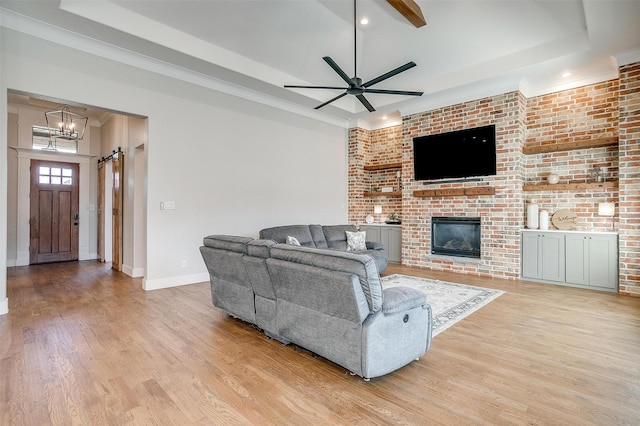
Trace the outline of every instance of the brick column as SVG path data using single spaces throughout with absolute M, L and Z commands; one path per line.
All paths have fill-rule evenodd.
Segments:
M 619 259 L 619 288 L 621 294 L 640 296 L 640 62 L 631 64 L 620 67 L 619 110 Z
M 365 191 L 365 173 L 364 168 L 366 157 L 366 152 L 370 137 L 369 131 L 359 128 L 350 128 L 348 138 L 348 217 L 349 223 L 358 224 L 364 220 L 367 201 L 365 200 L 363 195 Z

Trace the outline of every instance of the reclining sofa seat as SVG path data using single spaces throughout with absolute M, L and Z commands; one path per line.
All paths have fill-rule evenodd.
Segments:
M 354 225 L 331 225 L 327 226 L 313 224 L 311 225 L 290 225 L 267 228 L 260 231 L 260 239 L 272 240 L 278 243 L 285 244 L 289 236 L 296 238 L 301 246 L 322 249 L 327 249 L 341 251 L 347 251 L 347 242 L 346 231 L 354 232 L 358 231 Z M 362 251 L 353 251 L 350 253 L 363 254 L 368 254 L 374 258 L 379 274 L 386 270 L 388 262 L 388 254 L 383 245 L 377 242 L 366 241 L 366 250 Z
M 204 238 L 200 251 L 210 274 L 211 291 L 213 304 L 233 316 L 256 325 L 269 336 L 285 344 L 292 342 L 306 348 L 367 379 L 386 374 L 405 365 L 424 354 L 430 348 L 432 323 L 431 310 L 424 294 L 411 288 L 399 287 L 382 290 L 376 264 L 371 256 L 331 250 L 278 244 L 270 240 L 256 240 L 246 237 L 214 235 Z

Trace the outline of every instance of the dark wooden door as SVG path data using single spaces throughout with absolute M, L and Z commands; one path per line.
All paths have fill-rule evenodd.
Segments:
M 78 260 L 79 189 L 79 168 L 77 164 L 53 162 L 49 161 L 31 160 L 30 223 L 30 264 Z

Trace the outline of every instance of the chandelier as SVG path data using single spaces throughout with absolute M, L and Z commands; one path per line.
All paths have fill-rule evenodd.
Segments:
M 86 126 L 88 121 L 88 117 L 79 114 L 71 111 L 69 105 L 63 105 L 60 109 L 48 111 L 45 114 L 50 141 L 57 139 L 73 140 L 75 141 L 84 139 L 83 138 Z

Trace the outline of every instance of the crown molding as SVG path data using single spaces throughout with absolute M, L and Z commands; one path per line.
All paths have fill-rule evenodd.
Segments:
M 31 18 L 0 7 L 0 27 L 8 29 L 68 47 L 83 52 L 161 75 L 240 98 L 343 128 L 348 128 L 348 120 L 329 115 L 283 100 L 270 96 L 196 72 L 121 48 Z

